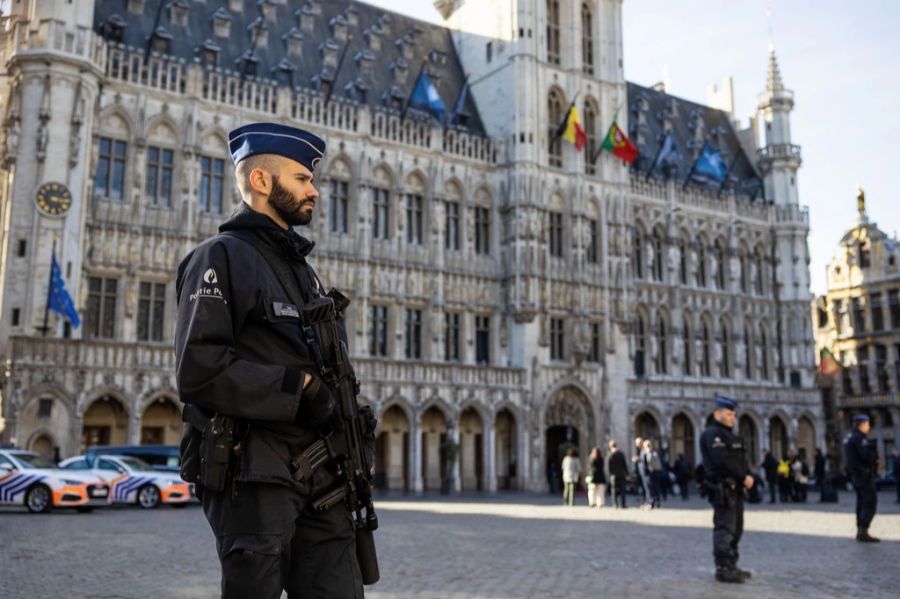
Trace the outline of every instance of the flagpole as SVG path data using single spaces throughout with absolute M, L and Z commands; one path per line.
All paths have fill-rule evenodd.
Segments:
M 650 176 L 655 169 L 657 161 L 658 161 L 661 154 L 664 148 L 667 139 L 670 134 L 667 133 L 663 140 L 657 153 L 651 165 L 651 167 L 648 171 L 645 176 L 645 182 L 648 181 Z
M 415 79 L 411 90 L 406 103 L 404 109 L 401 114 L 401 122 L 405 119 L 413 95 L 416 87 L 426 65 L 427 57 L 422 61 L 420 69 Z
M 338 82 L 339 75 L 351 42 L 353 38 L 352 32 L 348 32 L 344 48 L 337 64 L 332 85 L 330 86 L 324 102 L 324 106 L 327 107 L 333 92 Z
M 719 198 L 724 188 L 728 181 L 728 179 L 733 168 L 736 164 L 738 160 L 743 153 L 743 149 L 741 148 L 732 161 L 727 170 L 723 181 L 717 193 L 717 198 Z
M 42 335 L 46 337 L 48 330 L 49 309 L 52 295 L 53 281 L 53 260 L 55 256 L 56 239 L 54 239 L 52 247 L 51 258 L 51 263 L 49 271 L 48 281 L 47 302 L 46 300 L 42 331 Z
M 683 185 L 682 190 L 686 189 L 687 185 L 694 173 L 696 166 L 703 155 L 705 149 L 707 144 L 705 142 L 698 156 L 695 160 Z
M 453 124 L 452 121 L 458 114 L 458 109 L 462 108 L 458 105 L 463 98 L 463 92 L 465 91 L 468 84 L 469 76 L 470 75 L 466 74 L 462 85 L 456 99 L 454 103 L 453 113 L 448 115 L 448 119 L 445 119 L 444 127 L 445 131 L 449 126 Z

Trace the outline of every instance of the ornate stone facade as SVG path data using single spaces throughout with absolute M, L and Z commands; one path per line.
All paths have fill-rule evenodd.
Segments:
M 166 440 L 171 431 L 146 423 L 148 405 L 164 404 L 177 425 L 171 349 L 175 266 L 240 201 L 228 170 L 226 131 L 248 121 L 273 119 L 311 128 L 327 137 L 329 153 L 316 174 L 323 194 L 308 235 L 316 241 L 315 266 L 325 281 L 352 296 L 349 337 L 365 400 L 385 419 L 379 442 L 379 474 L 384 485 L 421 491 L 448 477 L 458 489 L 546 488 L 548 467 L 562 443 L 582 449 L 644 433 L 693 458 L 714 391 L 737 396 L 748 414 L 741 425 L 755 452 L 768 443 L 818 445 L 824 428 L 811 374 L 806 210 L 799 207 L 794 179 L 801 155 L 788 136 L 792 94 L 783 87 L 773 52 L 768 86 L 759 103 L 768 143 L 759 149 L 742 144 L 729 114 L 623 81 L 620 0 L 587 1 L 579 15 L 557 1 L 440 2 L 448 27 L 434 27 L 354 2 L 268 2 L 175 3 L 154 22 L 145 3 L 79 0 L 50 16 L 43 2 L 17 2 L 1 33 L 7 94 L 3 98 L 3 282 L 0 351 L 8 360 L 3 392 L 4 439 L 70 456 L 89 443 Z M 67 285 L 86 322 L 74 331 L 51 313 L 49 336 L 39 337 L 53 240 Z M 453 124 L 444 128 L 420 113 L 400 114 L 420 62 L 452 109 Z M 720 148 L 732 165 L 723 185 L 683 183 L 706 140 Z M 589 141 L 586 152 L 554 140 L 559 114 L 578 90 Z M 605 152 L 591 160 L 615 114 L 643 155 L 632 170 Z M 35 207 L 34 190 L 47 181 L 64 182 L 73 197 L 69 212 L 54 217 Z M 668 132 L 677 137 L 682 157 L 650 174 L 653 157 Z M 434 474 L 447 440 L 460 443 L 454 472 Z

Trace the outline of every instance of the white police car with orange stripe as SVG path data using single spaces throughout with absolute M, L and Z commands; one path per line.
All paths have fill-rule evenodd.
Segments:
M 148 509 L 153 508 L 162 503 L 179 507 L 185 505 L 192 497 L 191 486 L 174 473 L 156 470 L 138 457 L 120 455 L 100 455 L 91 459 L 81 456 L 70 458 L 60 463 L 60 467 L 68 471 L 86 471 L 100 477 L 110 485 L 110 502 L 136 504 Z
M 48 458 L 32 452 L 20 450 L 0 450 L 0 505 L 26 506 L 32 513 L 48 512 L 53 508 L 75 508 L 81 511 L 88 511 L 94 507 L 107 505 L 110 491 L 109 486 L 103 479 L 90 472 L 71 472 L 60 469 Z

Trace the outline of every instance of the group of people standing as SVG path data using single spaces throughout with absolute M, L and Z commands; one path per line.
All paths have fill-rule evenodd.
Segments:
M 765 483 L 769 490 L 770 503 L 776 503 L 776 494 L 781 503 L 792 502 L 803 503 L 807 501 L 807 487 L 810 477 L 810 470 L 806 461 L 793 449 L 788 451 L 779 461 L 772 452 L 766 449 L 760 467 L 765 475 Z M 820 450 L 816 450 L 816 456 L 815 477 L 820 489 L 824 489 L 825 467 L 825 461 Z

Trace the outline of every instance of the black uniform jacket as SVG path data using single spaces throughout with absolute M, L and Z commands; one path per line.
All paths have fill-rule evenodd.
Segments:
M 700 445 L 704 468 L 706 477 L 715 480 L 733 479 L 737 484 L 742 484 L 743 480 L 750 472 L 749 464 L 747 460 L 741 437 L 717 421 L 715 421 L 701 434 Z
M 846 436 L 844 443 L 844 449 L 846 465 L 852 480 L 855 485 L 871 481 L 875 475 L 877 467 L 877 452 L 868 438 L 859 429 L 855 429 Z
M 287 463 L 290 457 L 300 452 L 316 439 L 316 434 L 296 421 L 305 374 L 314 372 L 314 365 L 300 329 L 298 307 L 287 296 L 274 272 L 259 252 L 246 241 L 221 234 L 227 230 L 256 235 L 277 250 L 291 266 L 305 300 L 324 294 L 321 284 L 306 259 L 314 244 L 290 229 L 284 230 L 268 217 L 243 205 L 219 228 L 220 234 L 205 240 L 181 262 L 176 278 L 177 310 L 175 342 L 177 383 L 181 400 L 210 412 L 235 417 L 240 422 L 240 460 L 236 480 L 268 482 L 294 486 Z

